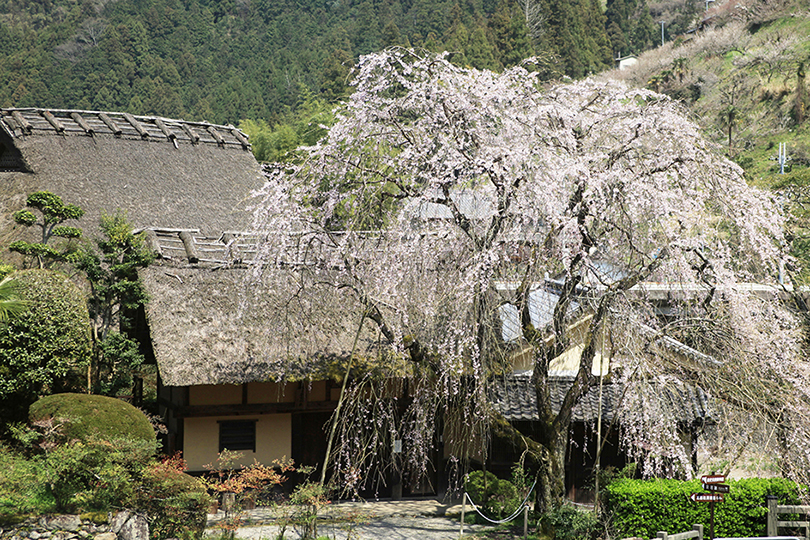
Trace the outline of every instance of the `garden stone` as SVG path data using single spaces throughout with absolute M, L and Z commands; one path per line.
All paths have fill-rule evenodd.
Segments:
M 56 515 L 58 516 L 47 517 L 43 518 L 44 522 L 44 527 L 49 530 L 58 530 L 74 532 L 78 530 L 81 525 L 81 518 L 77 515 Z
M 38 540 L 41 538 L 41 534 L 35 530 L 33 530 L 28 534 L 28 538 L 32 540 Z
M 96 535 L 93 540 L 117 540 L 117 537 L 115 533 L 109 532 L 104 532 L 106 533 L 101 533 Z
M 121 511 L 113 519 L 111 525 L 112 532 L 116 533 L 119 540 L 149 540 L 149 531 L 148 522 L 145 517 L 128 511 Z

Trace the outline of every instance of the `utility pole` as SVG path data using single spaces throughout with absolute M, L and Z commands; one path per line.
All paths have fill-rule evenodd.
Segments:
M 662 21 L 660 22 L 661 26 L 661 46 L 665 45 L 664 44 L 664 29 L 665 21 Z
M 787 160 L 786 143 L 779 143 L 779 149 L 778 162 L 780 166 L 780 174 L 784 174 L 784 170 L 785 164 Z

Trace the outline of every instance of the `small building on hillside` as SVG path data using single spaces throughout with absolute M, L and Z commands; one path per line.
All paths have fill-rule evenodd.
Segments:
M 615 60 L 615 66 L 620 70 L 625 70 L 630 68 L 638 63 L 638 58 L 634 55 L 630 55 L 622 57 L 617 57 Z

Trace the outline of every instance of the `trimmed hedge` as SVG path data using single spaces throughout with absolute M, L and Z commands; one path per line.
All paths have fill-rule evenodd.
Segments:
M 708 502 L 695 503 L 689 498 L 692 492 L 703 492 L 700 480 L 685 481 L 671 480 L 625 480 L 612 481 L 605 489 L 606 509 L 619 537 L 639 537 L 654 538 L 659 530 L 673 534 L 691 530 L 693 525 L 699 523 L 708 528 L 710 517 Z M 729 481 L 730 491 L 723 502 L 715 504 L 715 537 L 753 537 L 765 535 L 767 509 L 765 495 L 774 495 L 778 497 L 780 504 L 800 504 L 798 496 L 799 488 L 794 482 L 780 478 L 761 479 L 754 478 Z
M 68 440 L 76 439 L 82 441 L 90 439 L 109 441 L 122 438 L 129 438 L 147 441 L 156 441 L 156 436 L 148 418 L 137 408 L 119 399 L 96 395 L 63 393 L 45 396 L 30 406 L 29 413 L 30 419 L 34 421 L 49 417 L 67 419 L 63 428 L 63 435 Z

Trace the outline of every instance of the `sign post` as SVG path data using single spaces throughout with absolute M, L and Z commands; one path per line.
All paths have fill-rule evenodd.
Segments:
M 710 510 L 710 520 L 709 539 L 714 540 L 714 524 L 715 504 L 724 500 L 724 493 L 730 493 L 730 486 L 722 483 L 726 480 L 725 475 L 705 475 L 701 477 L 702 487 L 707 493 L 692 493 L 690 497 L 693 502 L 709 502 Z

